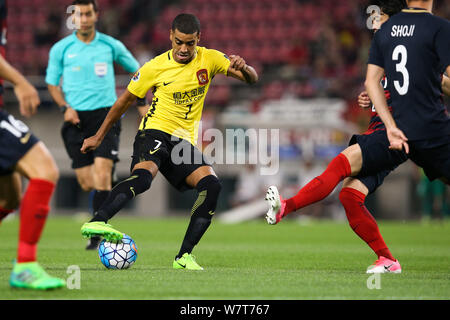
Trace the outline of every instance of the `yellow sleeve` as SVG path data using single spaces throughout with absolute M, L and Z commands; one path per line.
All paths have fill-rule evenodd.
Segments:
M 211 76 L 213 76 L 219 73 L 221 73 L 227 76 L 227 72 L 230 65 L 230 60 L 228 56 L 218 50 L 210 49 L 208 51 L 210 61 L 211 71 Z
M 127 87 L 128 91 L 138 97 L 141 98 L 145 97 L 147 93 L 155 84 L 155 77 L 156 73 L 153 64 L 153 60 L 146 63 L 135 73 Z

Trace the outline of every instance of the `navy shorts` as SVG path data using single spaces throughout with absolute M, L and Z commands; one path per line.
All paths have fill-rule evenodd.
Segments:
M 436 138 L 409 142 L 410 150 L 409 158 L 416 164 L 424 169 L 426 175 L 430 181 L 435 179 L 444 177 L 450 182 L 450 136 L 445 136 Z
M 390 144 L 387 138 L 386 131 L 384 130 L 376 130 L 369 134 L 353 135 L 349 143 L 351 145 L 358 143 L 362 152 L 362 168 L 358 175 L 352 177 L 361 181 L 369 190 L 369 194 L 374 192 L 383 182 L 386 176 L 397 167 L 408 159 L 407 155 L 404 151 L 390 150 L 389 147 Z
M 85 154 L 80 152 L 84 139 L 94 136 L 102 124 L 110 108 L 101 108 L 93 111 L 77 111 L 80 121 L 79 125 L 76 126 L 69 122 L 64 122 L 61 132 L 65 147 L 68 154 L 72 161 L 72 168 L 75 169 L 84 167 L 93 164 L 96 157 L 100 157 L 110 159 L 115 162 L 119 161 L 118 155 L 119 143 L 119 139 L 121 128 L 120 120 L 111 128 L 98 148 Z
M 16 119 L 5 111 L 0 110 L 0 175 L 7 175 L 12 173 L 17 162 L 39 141 L 22 121 Z
M 153 161 L 159 168 L 159 170 L 171 185 L 180 191 L 184 191 L 193 188 L 185 183 L 185 179 L 193 172 L 204 165 L 211 166 L 200 150 L 199 150 L 188 141 L 171 135 L 162 131 L 151 129 L 138 131 L 134 140 L 132 160 L 130 171 L 132 171 L 135 165 L 144 161 Z

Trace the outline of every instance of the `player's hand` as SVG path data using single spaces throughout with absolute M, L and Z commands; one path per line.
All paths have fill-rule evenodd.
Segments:
M 94 150 L 101 144 L 102 140 L 96 135 L 95 135 L 88 138 L 83 141 L 83 144 L 80 150 L 83 154 Z
M 16 95 L 19 102 L 20 113 L 27 118 L 35 114 L 40 103 L 40 99 L 37 90 L 27 81 L 23 81 L 19 83 L 14 87 L 15 96 Z
M 243 70 L 246 65 L 246 64 L 245 60 L 241 57 L 236 55 L 230 55 L 230 67 L 236 70 L 241 71 Z
M 364 91 L 360 93 L 358 97 L 358 103 L 361 108 L 366 108 L 370 107 L 371 103 L 371 101 L 367 92 L 365 91 Z
M 72 123 L 73 125 L 77 125 L 81 122 L 80 121 L 77 111 L 70 107 L 69 106 L 64 114 L 64 121 Z
M 390 143 L 389 149 L 397 150 L 401 150 L 404 148 L 405 151 L 408 155 L 409 151 L 409 146 L 407 142 L 408 140 L 407 138 L 401 130 L 395 127 L 396 128 L 393 128 L 387 129 L 387 133 L 388 139 Z

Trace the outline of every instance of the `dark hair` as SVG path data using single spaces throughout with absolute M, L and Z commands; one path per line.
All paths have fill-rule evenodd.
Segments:
M 374 4 L 379 6 L 383 13 L 384 13 L 390 16 L 390 17 L 398 13 L 403 9 L 407 7 L 406 1 L 404 0 L 376 0 Z
M 172 29 L 173 31 L 177 30 L 183 33 L 188 34 L 200 33 L 200 22 L 196 16 L 192 14 L 183 13 L 176 16 L 172 23 Z
M 87 5 L 92 4 L 95 12 L 99 11 L 98 10 L 97 1 L 95 0 L 74 0 L 72 3 L 72 5 Z

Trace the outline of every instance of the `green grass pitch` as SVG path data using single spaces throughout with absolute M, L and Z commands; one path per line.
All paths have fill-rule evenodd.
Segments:
M 355 235 L 347 224 L 326 221 L 304 226 L 292 219 L 287 219 L 278 225 L 270 227 L 262 220 L 232 225 L 223 224 L 215 220 L 193 253 L 205 271 L 172 270 L 172 261 L 178 250 L 188 222 L 188 217 L 156 220 L 150 219 L 117 217 L 112 222 L 115 227 L 131 236 L 137 242 L 138 256 L 136 263 L 129 270 L 108 270 L 100 263 L 97 251 L 84 251 L 86 240 L 82 238 L 79 231 L 82 223 L 72 217 L 50 216 L 40 242 L 38 259 L 50 274 L 67 279 L 71 275 L 66 272 L 69 265 L 80 266 L 80 289 L 39 292 L 11 289 L 8 280 L 17 248 L 18 218 L 6 221 L 0 226 L 0 299 L 150 299 L 154 300 L 227 299 L 263 300 L 300 299 L 450 299 L 450 223 L 432 223 L 424 226 L 418 223 L 380 222 L 380 229 L 392 252 L 402 262 L 403 274 L 383 274 L 380 278 L 380 289 L 368 289 L 366 269 L 376 258 L 367 245 Z

